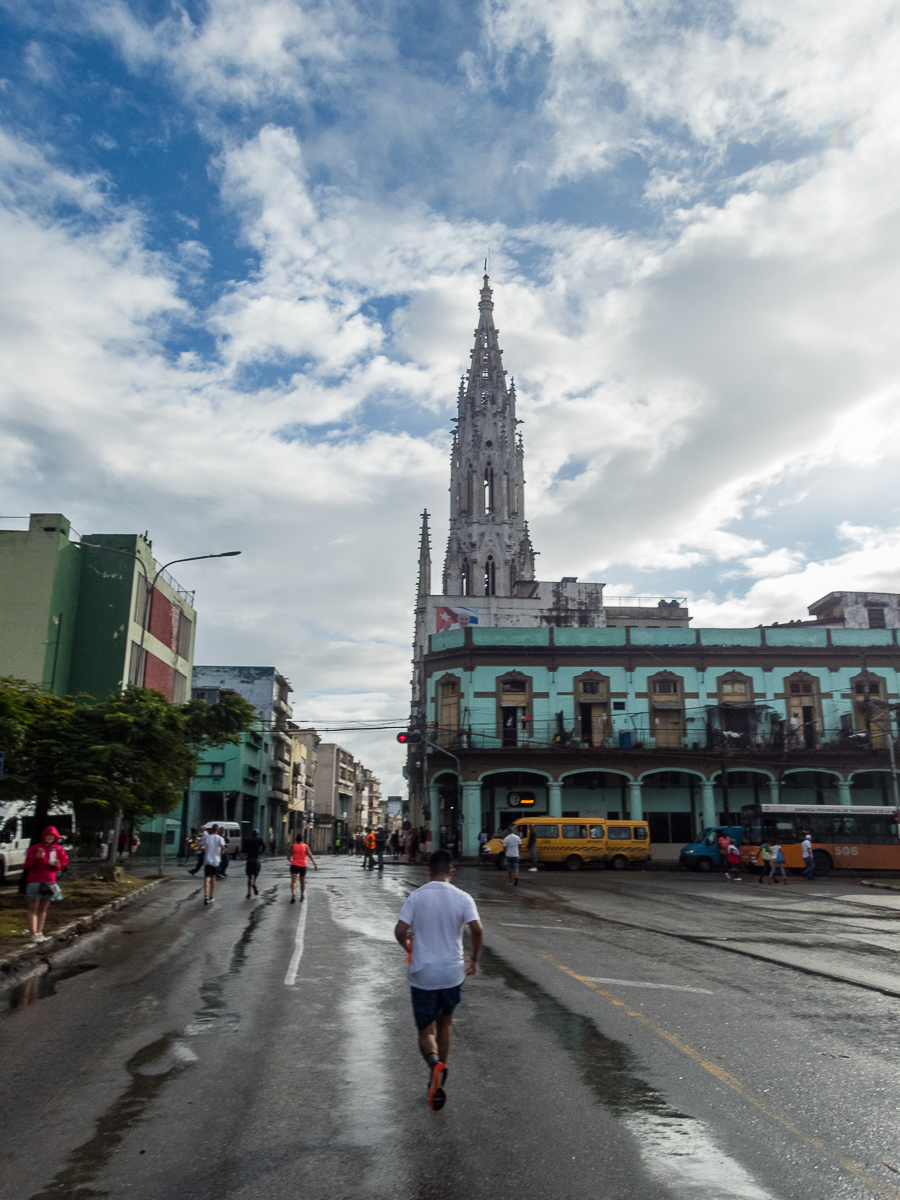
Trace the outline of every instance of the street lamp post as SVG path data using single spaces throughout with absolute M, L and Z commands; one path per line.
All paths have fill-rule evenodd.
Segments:
M 186 557 L 181 559 L 171 560 L 158 569 L 151 584 L 142 559 L 136 551 L 109 547 L 82 541 L 79 545 L 124 555 L 133 558 L 140 566 L 144 573 L 145 585 L 145 596 L 141 624 L 141 638 L 139 648 L 139 659 L 143 676 L 144 644 L 152 595 L 160 575 L 169 567 L 178 563 L 216 558 L 239 556 L 242 551 L 234 551 Z M 115 866 L 118 852 L 118 841 L 121 825 L 121 808 L 116 813 L 112 845 L 109 854 L 109 861 Z M 163 875 L 165 856 L 165 842 L 167 830 L 167 814 L 161 816 L 161 825 L 159 859 L 159 874 Z

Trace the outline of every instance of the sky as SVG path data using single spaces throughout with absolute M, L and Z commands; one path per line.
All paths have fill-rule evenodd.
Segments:
M 292 680 L 295 719 L 335 730 L 363 721 L 403 721 L 408 701 L 419 513 L 431 512 L 436 588 L 447 534 L 450 420 L 472 343 L 483 260 L 489 253 L 497 327 L 524 424 L 527 510 L 541 579 L 567 574 L 607 583 L 607 594 L 687 597 L 695 625 L 731 626 L 806 617 L 806 606 L 833 589 L 900 591 L 900 534 L 897 298 L 900 293 L 900 9 L 882 0 L 852 6 L 838 0 L 494 0 L 412 4 L 397 0 L 211 0 L 178 4 L 152 0 L 0 0 L 0 527 L 32 511 L 62 511 L 80 533 L 149 531 L 158 560 L 239 548 L 241 557 L 176 567 L 199 607 L 196 662 L 274 665 Z M 392 732 L 328 732 L 380 774 L 386 793 L 400 793 L 401 752 Z

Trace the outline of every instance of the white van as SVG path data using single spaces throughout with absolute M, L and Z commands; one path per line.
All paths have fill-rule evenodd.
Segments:
M 11 875 L 20 875 L 31 839 L 34 824 L 33 801 L 15 801 L 0 804 L 0 885 Z M 73 814 L 70 805 L 58 805 L 51 808 L 47 823 L 59 826 L 62 837 L 62 844 L 68 847 L 70 843 L 69 829 L 73 827 Z
M 209 831 L 214 825 L 218 826 L 219 833 L 226 841 L 225 849 L 231 858 L 237 858 L 242 848 L 243 842 L 243 832 L 240 824 L 236 822 L 224 821 L 212 821 L 204 824 L 200 830 L 204 832 Z
M 24 805 L 16 804 L 0 805 L 0 884 L 4 883 L 10 874 L 20 875 L 30 840 L 23 831 L 23 813 Z

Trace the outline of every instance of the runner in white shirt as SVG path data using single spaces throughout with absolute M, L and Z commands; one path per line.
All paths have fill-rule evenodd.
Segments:
M 402 906 L 395 929 L 395 938 L 408 953 L 408 976 L 420 1050 L 429 1068 L 428 1102 L 431 1109 L 440 1109 L 446 1101 L 445 1088 L 453 1012 L 460 999 L 465 976 L 475 976 L 484 931 L 473 898 L 450 883 L 454 870 L 449 851 L 439 850 L 431 854 L 429 861 L 429 883 L 411 893 Z M 463 954 L 463 932 L 467 925 L 470 931 L 472 952 L 466 961 Z
M 520 854 L 521 838 L 511 831 L 503 840 L 504 853 L 506 860 L 508 882 L 517 887 L 520 862 Z
M 203 838 L 204 856 L 204 905 L 214 901 L 215 884 L 220 865 L 222 852 L 226 844 L 224 839 L 218 834 L 218 826 L 212 826 Z

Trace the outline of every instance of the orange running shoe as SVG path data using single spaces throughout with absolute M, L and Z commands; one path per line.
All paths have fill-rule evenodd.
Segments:
M 428 1103 L 430 1108 L 436 1111 L 442 1108 L 446 1101 L 446 1094 L 444 1087 L 449 1069 L 440 1061 L 433 1067 L 431 1080 L 428 1092 Z

